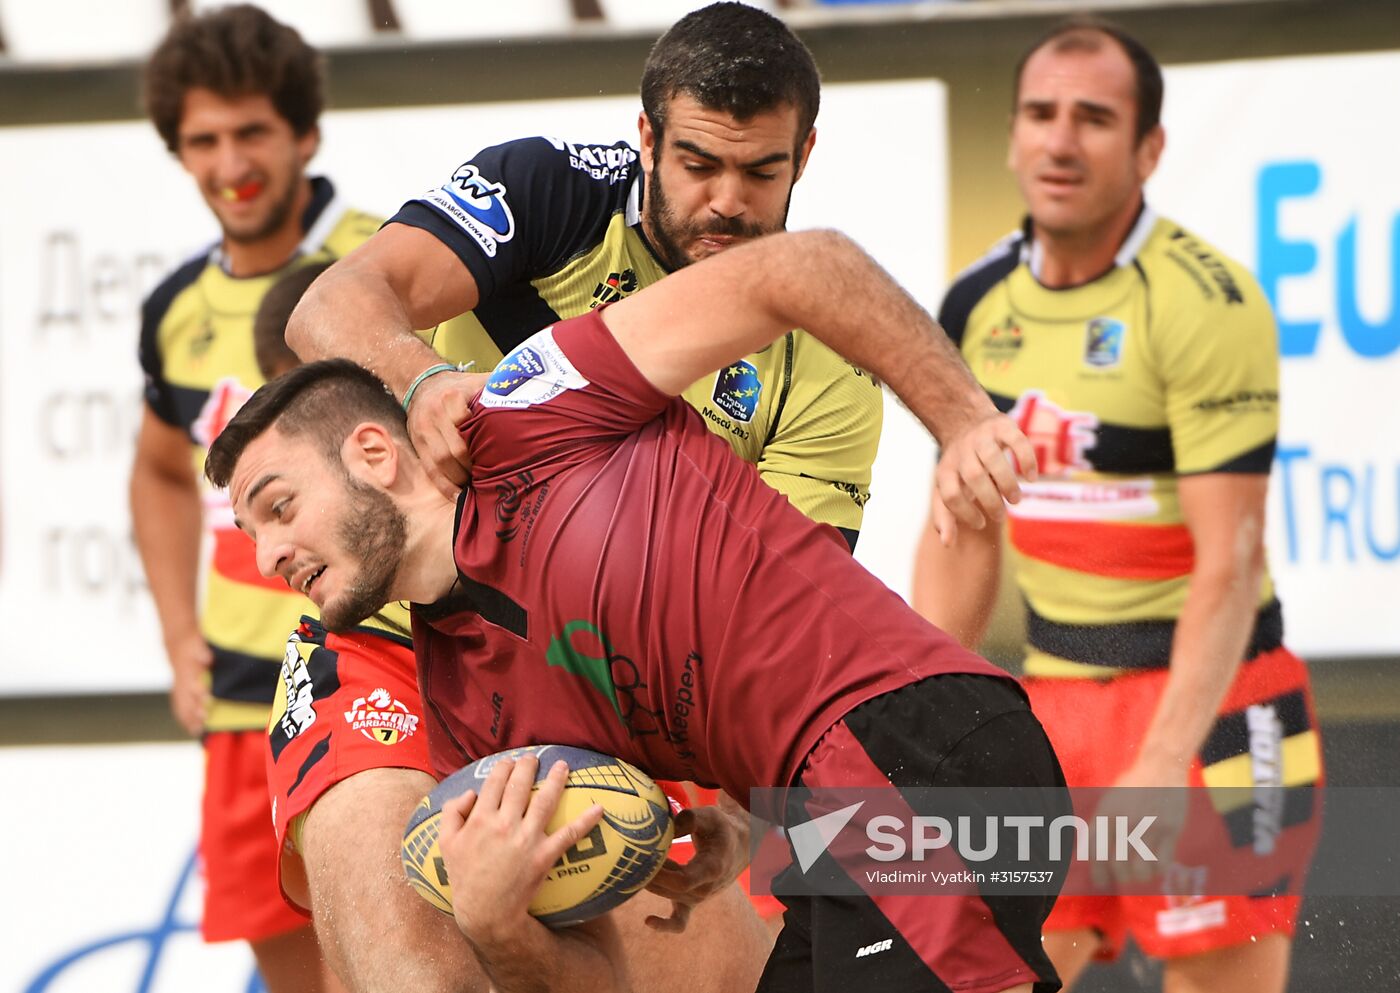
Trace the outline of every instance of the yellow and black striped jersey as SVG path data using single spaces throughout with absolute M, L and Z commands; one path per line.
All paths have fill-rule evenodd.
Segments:
M 253 320 L 265 292 L 291 268 L 341 257 L 377 231 L 378 219 L 341 205 L 329 180 L 313 179 L 313 199 L 302 222 L 306 234 L 294 258 L 277 271 L 249 278 L 234 278 L 225 271 L 217 248 L 199 254 L 167 277 L 144 302 L 139 355 L 145 378 L 145 401 L 155 417 L 188 433 L 196 474 L 201 480 L 207 447 L 262 381 L 253 350 Z M 255 729 L 265 726 L 288 636 L 313 605 L 278 579 L 268 580 L 257 573 L 252 542 L 235 527 L 226 492 L 203 489 L 205 522 L 212 539 L 200 613 L 201 631 L 214 653 L 207 731 Z M 407 610 L 395 607 L 389 627 L 408 628 Z
M 471 316 L 440 328 L 432 343 L 443 356 L 488 369 L 539 329 L 626 296 L 667 274 L 645 239 L 639 220 L 643 177 L 636 151 L 626 144 L 584 145 L 536 136 L 488 148 L 457 168 L 448 182 L 404 206 L 392 220 L 428 231 L 454 251 L 474 278 L 482 298 Z M 859 529 L 884 410 L 878 384 L 799 329 L 770 346 L 691 386 L 683 395 L 742 458 L 756 465 L 763 478 L 811 518 L 838 527 L 852 544 Z
M 1267 298 L 1247 271 L 1183 228 L 1144 209 L 1108 272 L 1085 285 L 1050 290 L 1036 279 L 1037 249 L 1027 230 L 1008 238 L 954 282 L 939 318 L 998 407 L 1016 420 L 1037 450 L 1042 476 L 1010 512 L 1008 528 L 1021 590 L 1027 602 L 1027 674 L 1081 676 L 1168 665 L 1174 623 L 1184 603 L 1195 550 L 1178 502 L 1177 481 L 1183 475 L 1230 472 L 1268 474 L 1278 431 L 1279 377 L 1276 325 Z M 1281 612 L 1266 575 L 1250 655 L 1279 644 L 1282 636 Z

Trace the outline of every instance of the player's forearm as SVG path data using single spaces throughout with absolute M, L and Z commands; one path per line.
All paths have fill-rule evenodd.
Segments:
M 579 925 L 572 929 L 554 931 L 531 920 L 527 926 L 492 935 L 467 935 L 468 940 L 496 993 L 631 993 L 615 930 L 610 921 L 602 920 Z
M 995 523 L 979 530 L 967 529 L 960 532 L 957 542 L 950 547 L 942 545 L 931 517 L 921 535 L 915 558 L 911 605 L 919 614 L 969 648 L 975 650 L 984 636 L 994 608 L 1000 580 L 1001 552 L 1001 527 Z
M 646 378 L 662 391 L 676 396 L 700 377 L 763 347 L 798 326 L 857 366 L 885 381 L 941 442 L 997 412 L 937 323 L 849 238 L 828 230 L 775 235 L 732 249 L 675 273 L 662 283 L 612 306 L 603 318 L 622 347 Z
M 1200 749 L 1237 672 L 1256 619 L 1263 562 L 1261 553 L 1233 568 L 1193 574 L 1188 595 L 1175 630 L 1167 684 L 1143 740 L 1138 761 L 1185 768 Z
M 137 463 L 129 483 L 134 536 L 166 641 L 197 629 L 197 593 L 199 560 L 203 526 L 202 507 L 198 490 L 183 481 L 163 475 L 156 469 Z
M 370 265 L 359 263 L 353 254 L 329 269 L 312 284 L 288 321 L 286 336 L 288 345 L 305 361 L 337 357 L 347 358 L 379 375 L 400 398 L 418 374 L 442 359 L 415 334 L 409 314 L 388 278 Z
M 834 232 L 808 232 L 800 236 L 811 243 L 790 245 L 790 259 L 783 272 L 797 274 L 795 281 L 775 280 L 775 300 L 783 316 L 779 323 L 803 327 L 845 358 L 882 379 L 940 442 L 948 439 L 975 422 L 995 413 L 994 407 L 941 327 L 888 273 L 849 239 Z

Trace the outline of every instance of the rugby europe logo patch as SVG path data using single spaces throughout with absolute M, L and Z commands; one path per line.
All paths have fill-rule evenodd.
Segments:
M 744 422 L 751 422 L 756 413 L 762 386 L 756 367 L 747 361 L 740 360 L 718 371 L 712 396 L 713 402 L 732 418 Z
M 487 180 L 472 163 L 463 163 L 443 186 L 429 192 L 424 199 L 445 214 L 476 242 L 488 256 L 494 257 L 500 244 L 510 241 L 514 233 L 513 215 L 506 198 L 506 186 Z
M 495 368 L 480 397 L 480 405 L 490 408 L 523 408 L 548 402 L 565 391 L 586 387 L 589 381 L 576 370 L 555 341 L 551 327 L 538 332 L 502 360 Z

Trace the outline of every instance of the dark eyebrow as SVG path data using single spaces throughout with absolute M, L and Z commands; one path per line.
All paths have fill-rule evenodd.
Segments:
M 1084 110 L 1097 114 L 1117 117 L 1117 111 L 1111 106 L 1087 100 L 1076 100 L 1073 105 L 1075 109 Z M 1056 101 L 1049 99 L 1028 98 L 1020 102 L 1021 109 L 1029 109 L 1042 110 L 1053 109 L 1056 105 Z
M 682 139 L 678 139 L 673 142 L 673 146 L 711 162 L 722 163 L 721 157 L 700 147 L 692 142 Z M 792 158 L 792 153 L 784 151 L 771 154 L 749 162 L 741 163 L 739 168 L 752 169 L 788 161 Z
M 244 502 L 250 505 L 264 488 L 271 483 L 282 479 L 279 473 L 268 473 L 251 486 L 245 497 Z

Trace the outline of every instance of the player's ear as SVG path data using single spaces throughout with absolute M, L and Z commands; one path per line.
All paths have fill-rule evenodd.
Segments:
M 297 138 L 297 147 L 303 166 L 310 162 L 319 149 L 321 138 L 321 133 L 318 125 L 313 125 L 307 132 Z
M 1140 141 L 1136 153 L 1136 164 L 1139 183 L 1145 183 L 1155 171 L 1165 146 L 1166 135 L 1164 129 L 1160 123 L 1152 128 Z
M 817 130 L 814 126 L 809 132 L 806 138 L 799 148 L 797 166 L 794 177 L 794 182 L 801 178 L 809 160 L 811 152 L 817 138 Z
M 401 470 L 399 450 L 387 428 L 373 421 L 365 421 L 357 425 L 347 436 L 341 447 L 341 457 L 347 472 L 356 480 L 383 489 L 389 489 L 397 479 Z
M 650 175 L 655 153 L 656 135 L 650 119 L 646 111 L 642 109 L 639 113 L 638 121 L 639 139 L 638 146 L 640 158 L 644 172 Z

